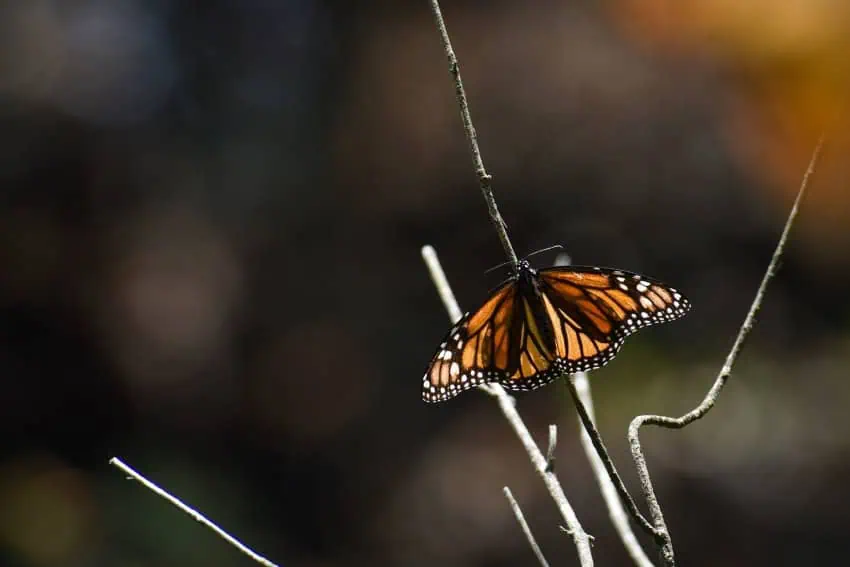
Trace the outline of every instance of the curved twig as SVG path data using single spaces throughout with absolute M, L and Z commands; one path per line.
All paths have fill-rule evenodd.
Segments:
M 754 325 L 756 315 L 761 307 L 767 286 L 776 274 L 792 226 L 798 214 L 800 204 L 805 194 L 824 142 L 823 134 L 814 150 L 803 178 L 796 198 L 790 211 L 780 238 L 746 317 L 741 326 L 735 341 L 714 383 L 700 404 L 694 409 L 678 418 L 656 415 L 642 415 L 634 418 L 628 429 L 628 436 L 633 459 L 636 465 L 640 482 L 656 531 L 662 540 L 661 557 L 665 564 L 672 567 L 675 563 L 672 541 L 652 484 L 645 457 L 642 451 L 639 438 L 639 429 L 645 425 L 653 425 L 675 429 L 680 429 L 704 416 L 715 404 L 720 393 L 730 376 L 735 362 Z

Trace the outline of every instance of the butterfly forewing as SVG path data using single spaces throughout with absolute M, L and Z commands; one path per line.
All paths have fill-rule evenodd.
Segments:
M 511 374 L 511 346 L 516 341 L 513 335 L 518 313 L 515 307 L 517 299 L 515 281 L 510 281 L 501 287 L 476 311 L 466 315 L 450 330 L 438 349 L 423 379 L 422 398 L 429 403 L 447 400 L 468 389 L 487 382 L 498 382 Z
M 612 335 L 624 338 L 640 328 L 677 319 L 685 315 L 690 308 L 689 302 L 677 290 L 651 278 L 635 273 L 615 269 L 591 267 L 555 267 L 541 270 L 539 276 L 542 286 L 549 289 L 553 297 L 575 297 L 576 307 L 591 320 L 593 324 L 581 326 L 587 334 Z M 587 309 L 586 301 L 594 305 L 595 309 Z M 605 314 L 604 321 L 597 316 L 600 311 Z M 582 293 L 582 298 L 577 296 L 578 291 Z

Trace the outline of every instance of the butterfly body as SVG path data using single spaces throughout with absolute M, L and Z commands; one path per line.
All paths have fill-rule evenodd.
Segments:
M 536 389 L 564 375 L 602 367 L 615 356 L 626 337 L 642 327 L 679 318 L 689 310 L 690 304 L 678 291 L 657 281 L 638 274 L 615 269 L 592 267 L 556 267 L 534 270 L 526 260 L 521 260 L 508 280 L 496 289 L 479 309 L 465 315 L 454 325 L 440 345 L 423 378 L 423 399 L 428 402 L 444 401 L 473 386 L 495 382 L 512 391 Z

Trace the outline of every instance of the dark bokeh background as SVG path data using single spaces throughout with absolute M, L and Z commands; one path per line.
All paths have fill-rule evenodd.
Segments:
M 504 274 L 483 271 L 505 260 L 477 188 L 441 47 L 427 2 L 5 0 L 0 6 L 0 564 L 14 566 L 250 565 L 249 560 L 106 464 L 119 455 L 285 566 L 397 565 L 490 566 L 532 564 L 533 559 L 500 491 L 510 484 L 553 564 L 577 564 L 553 505 L 495 404 L 476 392 L 435 408 L 420 402 L 420 377 L 449 323 L 419 257 L 421 244 L 436 245 L 462 306 L 473 307 Z M 850 250 L 846 106 L 850 73 L 850 4 L 829 1 L 611 0 L 604 2 L 445 2 L 444 11 L 462 64 L 481 147 L 515 245 L 521 254 L 560 242 L 579 264 L 612 265 L 656 276 L 685 291 L 695 306 L 687 319 L 635 336 L 614 363 L 592 375 L 600 427 L 631 486 L 636 486 L 624 440 L 627 423 L 638 412 L 681 414 L 699 401 L 718 370 L 763 272 L 818 134 L 826 126 L 831 136 L 783 265 L 732 380 L 715 411 L 683 432 L 648 431 L 643 438 L 682 564 L 696 566 L 846 563 L 850 514 L 850 380 Z M 578 444 L 574 416 L 557 386 L 520 396 L 520 409 L 541 441 L 550 422 L 561 424 L 558 472 L 603 565 L 628 565 Z

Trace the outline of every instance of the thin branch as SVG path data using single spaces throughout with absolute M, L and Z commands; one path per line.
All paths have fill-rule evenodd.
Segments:
M 452 324 L 457 323 L 463 315 L 440 263 L 435 249 L 431 245 L 427 245 L 421 248 L 421 253 L 437 291 L 443 304 L 447 310 Z
M 585 432 L 587 432 L 599 458 L 600 458 L 609 478 L 614 484 L 615 489 L 635 520 L 649 535 L 659 537 L 652 525 L 640 512 L 635 502 L 627 490 L 594 424 L 584 405 L 578 396 L 572 376 L 568 376 L 567 385 L 581 420 Z
M 579 372 L 567 378 L 568 383 L 572 379 L 571 392 L 574 400 L 577 399 L 586 412 L 587 424 L 583 419 L 579 410 L 580 428 L 580 441 L 590 463 L 609 513 L 610 518 L 628 553 L 638 567 L 654 567 L 634 534 L 618 490 L 597 450 L 589 431 L 597 432 L 595 425 L 594 407 L 589 380 L 586 372 Z M 555 265 L 562 266 L 567 266 L 571 264 L 571 258 L 565 253 L 561 253 L 556 258 Z
M 616 487 L 608 474 L 604 463 L 596 451 L 592 440 L 585 427 L 581 427 L 581 443 L 593 470 L 608 510 L 610 519 L 621 539 L 627 552 L 638 567 L 654 567 L 634 533 L 629 522 L 629 517 L 624 507 Z M 593 404 L 589 381 L 586 372 L 580 372 L 572 376 L 574 388 L 579 401 L 586 410 L 591 424 L 595 424 Z
M 656 530 L 664 541 L 660 553 L 665 564 L 672 567 L 675 563 L 672 540 L 667 529 L 661 508 L 654 491 L 645 457 L 642 451 L 639 439 L 639 429 L 645 425 L 653 425 L 675 429 L 682 428 L 704 416 L 715 404 L 720 393 L 731 374 L 734 365 L 740 352 L 754 325 L 756 315 L 761 307 L 767 287 L 775 275 L 784 252 L 787 240 L 821 152 L 824 141 L 822 134 L 814 150 L 781 235 L 748 313 L 739 331 L 735 341 L 714 383 L 700 404 L 694 409 L 678 418 L 655 415 L 642 415 L 635 418 L 627 429 L 632 455 L 636 465 L 641 486 L 647 501 Z
M 223 539 L 256 562 L 266 567 L 278 567 L 277 565 L 254 552 L 235 538 L 220 528 L 201 514 L 147 479 L 118 458 L 114 457 L 108 462 L 129 476 L 128 478 L 135 480 L 159 496 L 165 499 L 197 521 L 213 531 Z
M 536 541 L 524 516 L 520 508 L 509 487 L 505 486 L 503 490 L 505 495 L 508 500 L 511 507 L 534 553 L 542 567 L 549 567 L 549 565 Z
M 546 456 L 546 460 L 547 464 L 546 469 L 547 472 L 552 472 L 554 471 L 556 456 L 555 458 L 555 453 L 557 445 L 557 425 L 553 424 L 549 424 L 549 441 Z
M 583 529 L 562 488 L 556 475 L 546 470 L 547 464 L 546 459 L 535 442 L 515 407 L 514 399 L 498 384 L 491 384 L 486 387 L 478 386 L 497 399 L 501 410 L 524 446 L 535 469 L 541 477 L 560 512 L 574 541 L 582 567 L 589 567 L 593 565 L 589 536 Z M 438 286 L 443 282 L 448 289 L 448 284 L 436 253 L 431 245 L 422 248 L 422 254 L 432 278 Z M 460 312 L 449 289 L 448 293 L 440 293 L 446 308 L 450 315 Z
M 491 185 L 491 177 L 485 169 L 478 145 L 476 131 L 473 125 L 465 91 L 460 74 L 459 64 L 451 43 L 445 22 L 442 15 L 438 0 L 431 0 L 431 7 L 433 14 L 449 64 L 449 69 L 454 81 L 456 95 L 461 114 L 464 129 L 468 140 L 473 161 L 479 183 L 491 220 L 494 225 L 506 255 L 513 266 L 517 266 L 518 260 L 516 254 L 508 236 L 506 224 L 499 212 L 493 193 Z

